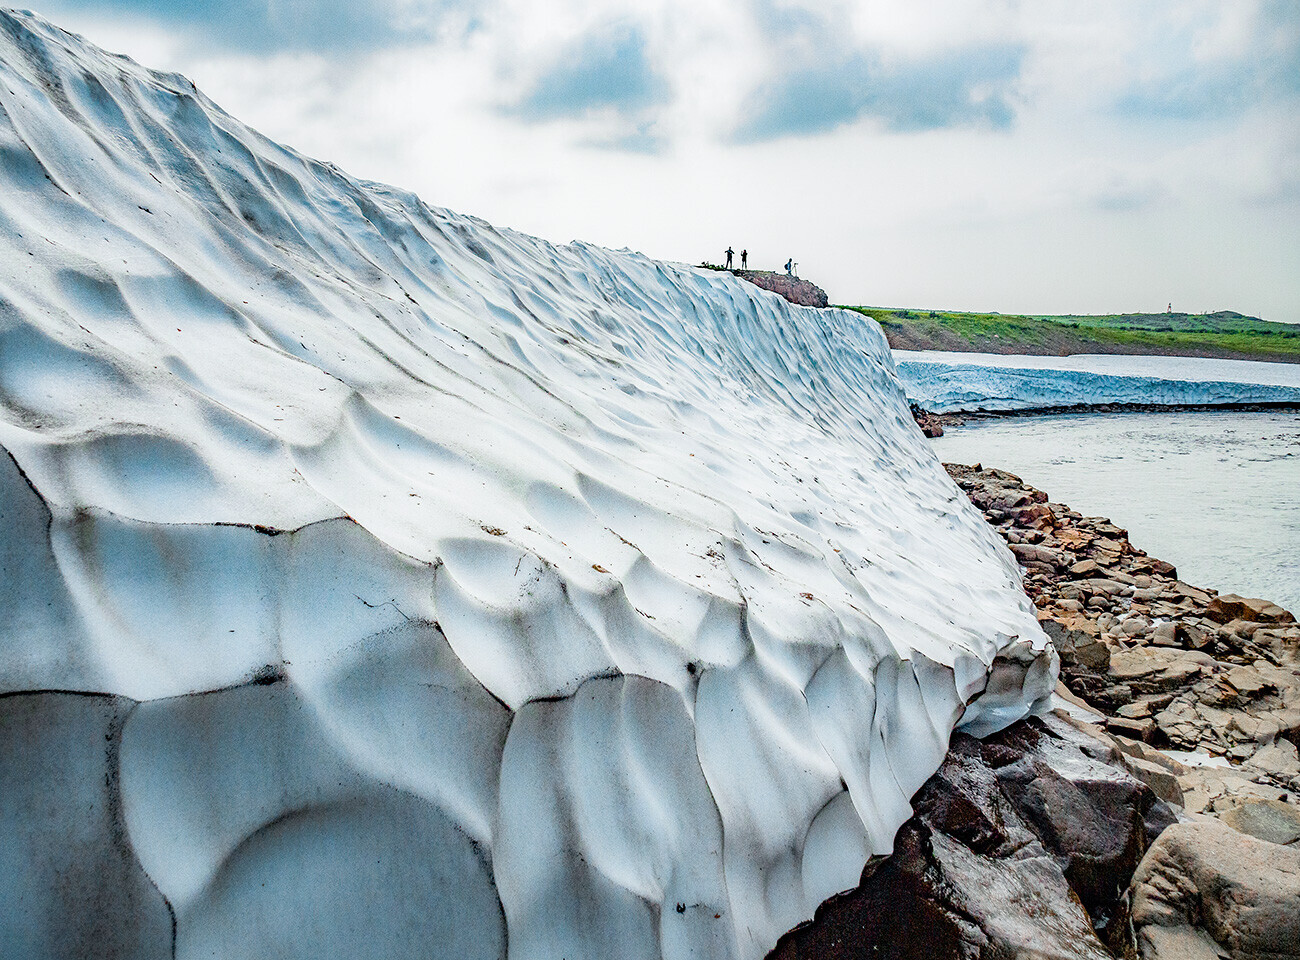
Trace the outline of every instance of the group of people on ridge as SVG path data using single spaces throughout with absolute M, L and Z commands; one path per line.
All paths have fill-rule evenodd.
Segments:
M 725 252 L 725 265 L 726 269 L 733 269 L 733 264 L 734 250 L 729 246 Z M 794 263 L 791 257 L 785 265 L 785 271 L 787 276 L 793 276 Z M 741 269 L 747 269 L 747 249 L 742 249 L 740 256 L 741 258 Z

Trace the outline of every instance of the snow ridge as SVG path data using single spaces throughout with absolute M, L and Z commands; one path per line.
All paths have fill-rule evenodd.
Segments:
M 733 278 L 578 243 L 560 247 L 440 209 L 281 148 L 230 118 L 184 80 L 103 52 L 30 14 L 0 10 L 0 750 L 0 817 L 8 837 L 0 934 L 20 956 L 70 955 L 600 958 L 759 957 L 827 896 L 854 885 L 869 854 L 888 850 L 914 792 L 941 762 L 953 726 L 988 732 L 1043 705 L 1056 667 L 1008 555 L 942 470 L 913 426 L 880 329 L 853 314 L 799 308 Z

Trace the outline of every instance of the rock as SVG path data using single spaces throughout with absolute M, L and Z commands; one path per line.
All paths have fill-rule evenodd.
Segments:
M 1097 623 L 1084 617 L 1070 617 L 1061 621 L 1050 619 L 1042 622 L 1041 626 L 1058 651 L 1063 664 L 1082 666 L 1090 670 L 1104 672 L 1109 665 L 1110 651 L 1099 639 L 1100 630 Z
M 1107 731 L 1136 740 L 1149 743 L 1153 739 L 1157 724 L 1151 719 L 1132 719 L 1121 717 L 1111 717 L 1106 719 L 1105 724 Z
M 1294 618 L 1288 611 L 1269 601 L 1256 598 L 1247 598 L 1232 594 L 1226 594 L 1218 597 L 1209 603 L 1206 609 L 1206 615 L 1217 622 L 1225 624 L 1238 619 L 1256 623 L 1287 623 L 1294 622 Z
M 1171 771 L 1161 765 L 1141 757 L 1130 756 L 1125 759 L 1125 765 L 1134 776 L 1151 788 L 1155 795 L 1165 802 L 1182 806 L 1184 798 L 1177 776 Z
M 1234 960 L 1292 960 L 1300 957 L 1300 850 L 1243 835 L 1220 823 L 1198 822 L 1173 825 L 1154 842 L 1134 875 L 1130 891 L 1131 921 L 1137 953 L 1144 960 L 1215 960 L 1226 955 Z
M 1152 634 L 1152 642 L 1161 646 L 1178 646 L 1180 630 L 1178 623 L 1164 622 L 1156 625 Z
M 1122 706 L 1117 711 L 1118 717 L 1134 720 L 1140 720 L 1152 716 L 1152 702 L 1148 697 Z
M 1274 688 L 1259 672 L 1250 667 L 1240 666 L 1228 670 L 1223 679 L 1245 699 L 1253 699 Z
M 1171 578 L 1176 578 L 1177 574 L 1175 565 L 1162 560 L 1154 560 L 1151 564 L 1151 572 L 1156 575 Z
M 914 404 L 910 404 L 910 410 L 915 421 L 927 438 L 935 438 L 943 436 L 944 432 L 940 419 L 934 414 Z
M 1069 885 L 1055 863 L 1040 850 L 1014 859 L 1000 859 L 975 853 L 963 844 L 911 820 L 899 831 L 893 855 L 878 865 L 869 865 L 858 890 L 820 908 L 813 922 L 784 936 L 769 956 L 769 960 L 888 957 L 892 960 L 940 960 L 1011 956 L 1034 960 L 1111 960 L 1093 929 L 1086 912 L 1071 897 Z
M 1295 745 L 1286 740 L 1278 740 L 1273 744 L 1258 751 L 1246 762 L 1245 766 L 1284 779 L 1300 777 L 1300 759 L 1297 755 L 1297 749 Z
M 1173 690 L 1183 686 L 1203 672 L 1205 664 L 1191 658 L 1205 656 L 1160 648 L 1137 648 L 1111 653 L 1108 675 L 1117 681 L 1129 683 L 1135 691 L 1155 693 Z
M 1022 563 L 1026 561 L 1035 561 L 1047 565 L 1050 570 L 1064 568 L 1068 562 L 1067 555 L 1060 551 L 1045 547 L 1029 544 L 1013 543 L 1009 545 L 1012 552 Z
M 1175 581 L 1170 588 L 1170 592 L 1179 597 L 1190 599 L 1198 606 L 1203 607 L 1209 604 L 1212 598 L 1210 594 L 1181 581 Z
M 1233 618 L 1219 628 L 1221 635 L 1226 634 L 1242 638 L 1251 638 L 1260 628 L 1260 624 L 1249 619 Z
M 1086 559 L 1073 564 L 1070 568 L 1070 573 L 1077 578 L 1085 578 L 1090 577 L 1098 573 L 1101 568 L 1094 560 Z
M 1079 586 L 1094 594 L 1100 594 L 1111 596 L 1122 594 L 1126 590 L 1126 585 L 1112 579 L 1102 578 L 1090 578 L 1078 582 Z
M 1280 844 L 1290 844 L 1300 840 L 1300 809 L 1296 805 L 1274 800 L 1251 800 L 1228 810 L 1222 814 L 1221 820 L 1233 829 L 1265 841 Z
M 765 271 L 733 270 L 735 275 L 760 287 L 776 294 L 797 305 L 824 308 L 828 305 L 828 297 L 824 290 L 809 281 L 781 274 Z
M 768 960 L 838 960 L 876 958 L 899 960 L 1109 960 L 1126 937 L 1121 894 L 1152 838 L 1173 821 L 1172 811 L 1123 767 L 1117 749 L 1055 717 L 1021 722 L 982 741 L 955 734 L 947 761 L 914 798 L 916 813 L 900 830 L 892 856 L 869 863 L 859 888 L 823 903 L 813 921 L 785 934 Z

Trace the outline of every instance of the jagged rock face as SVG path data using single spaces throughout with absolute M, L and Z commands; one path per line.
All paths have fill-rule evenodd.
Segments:
M 1025 721 L 983 741 L 958 735 L 944 764 L 915 797 L 916 814 L 901 828 L 893 856 L 867 866 L 859 888 L 822 906 L 813 922 L 788 934 L 773 952 L 770 960 L 866 960 L 992 960 L 1011 956 L 1036 960 L 1106 960 L 1123 951 L 1128 935 L 1123 894 L 1151 841 L 1175 820 L 1172 811 L 1122 768 L 1116 749 L 1053 719 Z
M 559 247 L 440 210 L 271 144 L 221 112 L 181 77 L 154 74 L 27 15 L 0 11 L 0 692 L 5 836 L 0 942 L 22 943 L 25 957 L 62 956 L 96 942 L 115 955 L 585 958 L 758 957 L 827 896 L 855 884 L 868 857 L 889 850 L 914 793 L 941 762 L 953 727 L 985 734 L 1042 707 L 1052 688 L 1056 661 L 1020 588 L 1014 563 L 934 460 L 912 423 L 880 331 L 856 315 L 804 310 L 732 278 L 578 244 Z
M 764 289 L 778 294 L 793 304 L 818 308 L 828 307 L 829 300 L 825 291 L 812 282 L 796 277 L 765 271 L 754 271 L 741 270 L 733 272 L 738 276 Z

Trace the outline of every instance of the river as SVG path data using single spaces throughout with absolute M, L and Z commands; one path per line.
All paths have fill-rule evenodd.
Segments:
M 1008 470 L 1086 515 L 1106 516 L 1129 531 L 1133 545 L 1176 565 L 1182 579 L 1195 585 L 1269 599 L 1300 615 L 1300 412 L 1179 412 L 1014 417 L 971 422 L 952 427 L 932 444 L 942 461 L 983 464 Z

